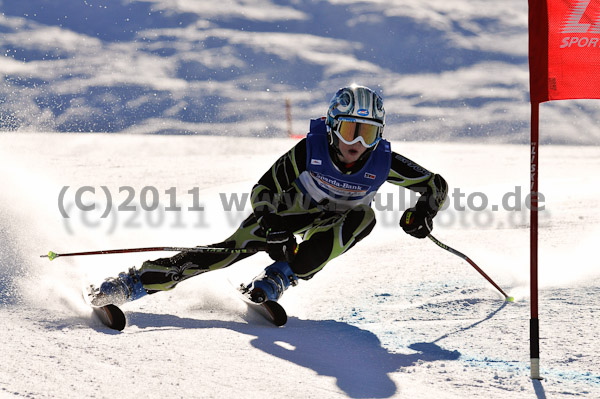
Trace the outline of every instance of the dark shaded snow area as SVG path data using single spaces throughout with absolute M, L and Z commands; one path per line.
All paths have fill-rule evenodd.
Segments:
M 491 140 L 497 142 L 527 142 L 529 125 L 527 39 L 527 3 L 513 0 L 491 4 L 484 0 L 385 1 L 237 1 L 97 0 L 80 2 L 31 0 L 26 2 L 8 1 L 0 2 L 0 42 L 5 54 L 0 61 L 4 84 L 0 86 L 0 130 L 76 132 L 112 132 L 262 136 L 287 136 L 286 99 L 292 104 L 293 132 L 303 134 L 308 129 L 307 119 L 324 115 L 329 98 L 338 88 L 355 82 L 373 87 L 382 93 L 388 113 L 386 135 L 395 140 Z M 599 110 L 595 101 L 570 101 L 544 105 L 542 112 L 542 138 L 545 142 L 579 144 L 599 143 Z

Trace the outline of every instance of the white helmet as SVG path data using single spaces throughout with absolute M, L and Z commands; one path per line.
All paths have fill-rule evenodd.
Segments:
M 329 142 L 338 152 L 339 139 L 348 144 L 360 142 L 369 149 L 375 148 L 382 136 L 385 120 L 385 112 L 381 96 L 369 88 L 363 86 L 351 85 L 351 86 L 339 89 L 332 98 L 327 112 L 326 123 L 329 128 Z

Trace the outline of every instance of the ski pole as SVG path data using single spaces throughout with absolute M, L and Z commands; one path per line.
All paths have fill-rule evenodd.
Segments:
M 265 250 L 262 248 L 229 248 L 207 247 L 146 247 L 144 248 L 135 248 L 123 249 L 105 250 L 69 253 L 56 253 L 51 251 L 46 255 L 39 255 L 43 258 L 46 257 L 52 260 L 58 257 L 71 256 L 93 255 L 125 253 L 141 252 L 162 251 L 195 252 L 200 253 L 218 253 L 241 254 L 253 254 Z
M 507 295 L 487 274 L 468 257 L 462 253 L 448 246 L 440 241 L 430 234 L 428 236 L 435 244 L 451 253 L 460 257 L 469 263 L 476 270 L 489 282 L 501 293 L 504 295 L 506 301 L 510 302 L 514 302 L 514 298 Z

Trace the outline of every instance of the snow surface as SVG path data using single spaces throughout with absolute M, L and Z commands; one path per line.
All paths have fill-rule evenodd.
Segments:
M 0 193 L 0 350 L 0 397 L 181 398 L 277 397 L 298 398 L 600 398 L 599 344 L 600 271 L 597 253 L 600 197 L 598 147 L 542 146 L 540 188 L 545 196 L 546 210 L 541 214 L 540 273 L 541 371 L 546 380 L 540 382 L 529 379 L 529 272 L 527 211 L 493 210 L 505 194 L 522 190 L 522 202 L 528 190 L 529 146 L 509 145 L 393 142 L 393 148 L 443 176 L 466 196 L 437 217 L 434 234 L 442 241 L 468 255 L 517 301 L 509 303 L 468 264 L 426 240 L 411 239 L 396 226 L 404 202 L 395 186 L 385 185 L 379 208 L 390 193 L 395 209 L 377 212 L 379 222 L 372 234 L 345 255 L 333 260 L 315 278 L 287 291 L 281 301 L 291 318 L 284 328 L 274 328 L 247 310 L 230 285 L 247 282 L 270 262 L 265 253 L 256 255 L 225 270 L 209 273 L 186 281 L 172 291 L 149 296 L 123 307 L 129 323 L 121 334 L 108 329 L 95 320 L 81 298 L 81 285 L 111 276 L 127 268 L 169 253 L 155 253 L 59 258 L 51 262 L 38 256 L 50 251 L 63 252 L 143 246 L 193 246 L 225 239 L 249 210 L 226 212 L 222 198 L 245 194 L 274 160 L 296 142 L 292 140 L 200 136 L 84 135 L 10 133 L 0 135 L 0 168 L 3 184 Z M 165 191 L 175 186 L 181 211 L 142 211 L 141 192 L 147 187 L 156 187 L 161 208 L 172 205 Z M 102 220 L 105 202 L 102 185 L 112 194 L 115 208 L 127 197 L 119 188 L 128 185 L 135 193 L 135 212 L 113 210 Z M 490 201 L 486 209 L 458 211 L 473 193 L 485 194 Z M 96 211 L 79 212 L 73 202 L 77 188 L 94 187 L 97 193 L 85 192 L 82 198 L 83 205 L 97 204 Z M 62 187 L 69 186 L 62 202 L 70 218 L 60 216 L 59 198 Z M 191 210 L 194 188 L 204 212 Z
M 335 90 L 354 81 L 381 91 L 388 111 L 388 137 L 400 140 L 470 140 L 484 138 L 498 142 L 526 143 L 529 138 L 527 1 L 520 0 L 422 0 L 125 0 L 8 0 L 0 2 L 0 77 L 0 130 L 73 132 L 188 133 L 283 137 L 286 133 L 285 99 L 291 100 L 294 131 L 301 132 L 306 120 L 320 114 Z M 597 101 L 581 100 L 550 103 L 542 117 L 542 141 L 555 143 L 600 144 L 600 107 Z

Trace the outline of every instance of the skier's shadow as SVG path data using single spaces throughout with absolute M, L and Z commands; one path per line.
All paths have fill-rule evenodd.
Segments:
M 417 362 L 426 362 L 440 360 L 457 360 L 460 356 L 460 352 L 443 349 L 435 343 L 416 343 L 409 346 L 416 353 L 408 354 L 392 353 L 385 349 L 377 336 L 371 332 L 346 323 L 332 320 L 304 320 L 292 317 L 288 321 L 285 328 L 275 328 L 265 324 L 210 320 L 197 320 L 168 315 L 141 313 L 129 313 L 129 323 L 143 329 L 170 326 L 178 328 L 226 328 L 244 334 L 257 337 L 250 342 L 254 347 L 274 356 L 313 370 L 320 375 L 334 377 L 339 388 L 352 398 L 391 398 L 397 391 L 396 383 L 387 375 L 401 368 L 413 365 Z
M 346 323 L 332 320 L 315 321 L 292 318 L 288 321 L 288 328 L 280 334 L 260 334 L 250 343 L 255 347 L 267 353 L 313 370 L 319 374 L 336 378 L 338 387 L 353 398 L 391 398 L 397 391 L 396 385 L 388 375 L 400 368 L 413 365 L 419 361 L 424 362 L 439 360 L 457 360 L 460 356 L 459 352 L 446 350 L 434 343 L 414 343 L 409 348 L 417 352 L 412 354 L 399 354 L 390 352 L 383 347 L 378 337 L 371 332 Z

